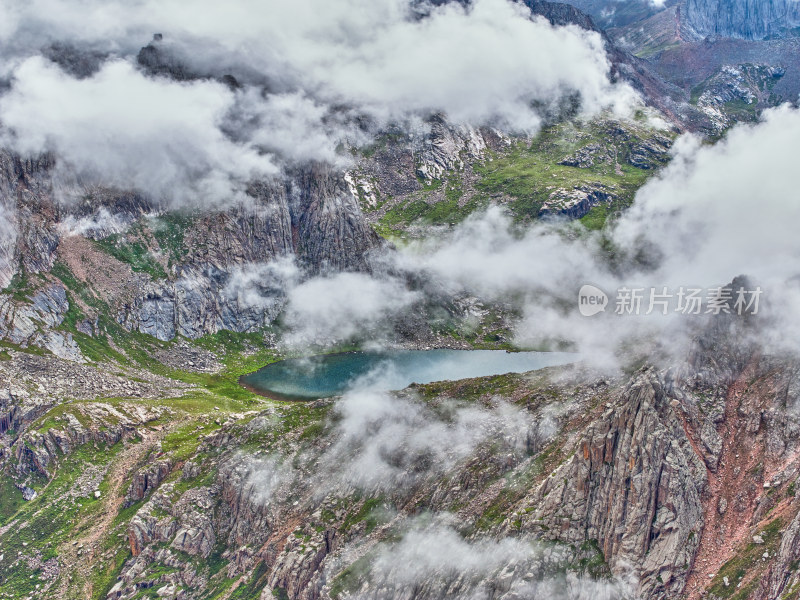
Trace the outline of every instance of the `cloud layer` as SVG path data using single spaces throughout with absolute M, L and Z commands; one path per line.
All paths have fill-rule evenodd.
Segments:
M 800 111 L 786 106 L 766 112 L 761 124 L 737 126 L 724 140 L 711 147 L 688 135 L 675 144 L 673 163 L 639 191 L 635 204 L 612 229 L 602 233 L 588 233 L 578 224 L 539 223 L 520 230 L 499 207 L 473 217 L 446 235 L 407 247 L 389 257 L 391 275 L 382 276 L 380 289 L 394 289 L 383 304 L 384 316 L 402 314 L 411 304 L 395 301 L 409 291 L 406 281 L 425 281 L 428 288 L 452 295 L 467 294 L 489 301 L 516 299 L 524 315 L 516 330 L 516 342 L 533 347 L 547 341 L 570 341 L 600 366 L 616 366 L 618 348 L 632 342 L 672 344 L 678 355 L 700 320 L 681 314 L 615 315 L 615 293 L 620 287 L 663 288 L 698 287 L 705 290 L 725 285 L 744 273 L 765 290 L 761 313 L 766 317 L 763 339 L 798 351 L 800 312 L 800 240 L 795 231 L 800 215 L 793 164 L 795 140 L 800 139 Z M 594 284 L 613 296 L 606 312 L 589 319 L 578 312 L 577 293 L 584 284 Z M 327 294 L 313 294 L 316 314 L 333 314 L 340 301 Z M 347 315 L 338 314 L 337 328 L 346 328 Z M 370 314 L 382 314 L 380 304 L 372 304 Z M 359 320 L 354 314 L 348 322 L 358 330 Z M 609 260 L 606 249 L 615 248 L 615 260 Z
M 54 150 L 65 170 L 111 185 L 137 188 L 159 198 L 202 205 L 237 198 L 249 179 L 272 176 L 283 162 L 318 160 L 341 162 L 340 145 L 362 145 L 374 131 L 392 122 L 404 123 L 441 111 L 453 122 L 497 126 L 510 131 L 534 131 L 541 122 L 540 112 L 577 93 L 587 113 L 608 107 L 625 111 L 635 99 L 631 89 L 608 82 L 609 65 L 599 35 L 573 27 L 555 28 L 541 18 L 532 19 L 526 6 L 507 0 L 476 0 L 468 9 L 456 2 L 419 12 L 406 0 L 353 0 L 321 4 L 314 0 L 241 0 L 223 5 L 205 0 L 190 6 L 176 0 L 121 2 L 35 0 L 27 5 L 0 1 L 0 38 L 8 50 L 0 61 L 0 75 L 11 79 L 11 91 L 0 100 L 5 144 L 24 154 Z M 187 72 L 207 75 L 212 79 L 181 81 L 144 75 L 135 65 L 135 53 L 157 31 L 166 38 L 156 46 Z M 81 78 L 68 74 L 38 54 L 52 42 L 108 58 L 97 73 Z M 242 86 L 231 89 L 213 80 L 233 72 Z
M 766 333 L 797 351 L 797 324 L 800 320 L 800 290 L 798 285 L 800 241 L 794 230 L 800 214 L 791 150 L 800 133 L 800 111 L 786 106 L 766 112 L 761 124 L 737 126 L 725 139 L 712 147 L 691 136 L 684 136 L 675 147 L 672 163 L 638 192 L 636 203 L 607 234 L 606 247 L 616 247 L 617 261 L 612 263 L 601 257 L 599 234 L 576 237 L 540 224 L 517 236 L 507 219 L 491 211 L 482 219 L 467 224 L 439 249 L 415 260 L 438 278 L 480 294 L 525 292 L 525 318 L 518 331 L 519 341 L 533 343 L 546 337 L 574 340 L 585 353 L 599 358 L 609 355 L 623 341 L 638 337 L 662 338 L 665 343 L 681 338 L 697 324 L 683 315 L 637 317 L 603 314 L 588 320 L 577 312 L 577 291 L 583 283 L 593 283 L 611 294 L 621 287 L 712 288 L 730 283 L 736 276 L 746 274 L 766 291 L 775 325 Z
M 501 445 L 507 452 L 524 454 L 526 443 L 533 435 L 543 441 L 555 432 L 556 426 L 551 417 L 538 419 L 513 406 L 500 402 L 493 408 L 455 405 L 439 407 L 435 412 L 415 398 L 400 398 L 372 389 L 356 389 L 346 394 L 336 405 L 337 422 L 333 434 L 335 441 L 320 460 L 325 476 L 325 489 L 330 489 L 331 482 L 336 479 L 345 486 L 353 486 L 371 491 L 405 488 L 432 475 L 442 474 L 473 453 L 480 444 L 489 441 Z M 378 381 L 372 380 L 372 385 L 380 389 Z
M 71 77 L 41 57 L 32 57 L 15 69 L 13 90 L 0 99 L 0 112 L 3 122 L 13 133 L 7 133 L 1 141 L 24 155 L 49 151 L 57 155 L 63 175 L 75 175 L 86 180 L 111 182 L 123 188 L 143 190 L 159 200 L 206 205 L 221 197 L 235 195 L 250 178 L 278 173 L 274 164 L 251 145 L 234 143 L 219 130 L 226 113 L 234 103 L 233 94 L 221 84 L 206 81 L 185 85 L 146 77 L 127 62 L 119 60 L 109 62 L 92 78 L 80 80 Z
M 597 580 L 570 571 L 566 566 L 570 564 L 569 550 L 555 546 L 547 547 L 536 541 L 522 538 L 503 537 L 499 539 L 480 538 L 467 540 L 458 533 L 453 522 L 443 515 L 433 519 L 418 518 L 399 542 L 383 544 L 377 557 L 370 565 L 368 576 L 372 591 L 355 593 L 351 597 L 363 600 L 404 596 L 402 592 L 413 589 L 422 597 L 447 597 L 455 592 L 459 597 L 471 600 L 530 598 L 546 598 L 554 600 L 631 600 L 636 597 L 634 581 L 628 577 Z
M 36 0 L 25 7 L 0 5 L 6 26 L 6 41 L 20 45 L 23 36 L 91 43 L 122 55 L 134 53 L 155 31 L 163 32 L 199 71 L 232 68 L 264 75 L 278 91 L 301 90 L 328 101 L 370 107 L 377 112 L 390 111 L 395 117 L 411 111 L 443 111 L 453 119 L 477 124 L 498 118 L 516 126 L 535 127 L 538 115 L 530 108 L 530 101 L 553 102 L 565 93 L 580 91 L 591 109 L 608 103 L 613 90 L 607 79 L 608 65 L 599 35 L 574 28 L 554 28 L 541 18 L 531 20 L 528 7 L 505 0 L 476 0 L 469 9 L 456 2 L 428 10 L 429 16 L 420 19 L 407 0 L 352 0 L 324 4 L 311 0 L 239 1 L 223 5 L 205 0 L 189 8 L 176 0 L 125 3 L 89 1 L 79 3 Z
M 392 317 L 408 309 L 421 297 L 419 293 L 407 289 L 402 281 L 393 278 L 379 279 L 363 273 L 340 273 L 327 277 L 318 277 L 302 283 L 289 292 L 285 321 L 292 331 L 285 341 L 288 345 L 302 347 L 314 343 L 334 343 L 344 341 L 354 336 L 372 332 L 375 337 L 380 337 L 376 330 L 384 330 Z

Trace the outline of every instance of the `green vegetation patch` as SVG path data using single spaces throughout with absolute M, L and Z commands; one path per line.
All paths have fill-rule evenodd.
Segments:
M 22 266 L 20 266 L 19 270 L 12 278 L 8 286 L 3 291 L 11 294 L 14 300 L 21 301 L 26 301 L 35 290 L 35 283 L 30 276 Z
M 444 225 L 460 223 L 471 214 L 488 206 L 488 198 L 484 195 L 474 195 L 464 202 L 462 198 L 462 189 L 457 185 L 450 185 L 448 182 L 445 186 L 445 199 L 440 201 L 424 198 L 412 198 L 389 209 L 380 220 L 380 225 L 387 230 L 409 225 L 418 222 L 425 225 Z
M 111 462 L 121 449 L 121 443 L 110 447 L 88 445 L 77 448 L 74 452 L 60 460 L 54 478 L 44 487 L 39 489 L 37 497 L 30 501 L 21 504 L 15 500 L 2 503 L 4 521 L 14 523 L 0 540 L 4 557 L 0 565 L 0 596 L 4 594 L 16 598 L 35 593 L 35 585 L 44 583 L 40 578 L 40 570 L 28 566 L 19 556 L 29 556 L 36 552 L 40 553 L 42 562 L 57 557 L 59 545 L 80 537 L 85 532 L 78 526 L 91 523 L 92 515 L 99 511 L 102 499 L 108 492 L 108 483 L 103 479 L 97 488 L 101 491 L 101 499 L 96 499 L 92 494 L 72 500 L 70 493 L 79 478 L 91 467 L 103 469 Z M 2 489 L 3 497 L 8 492 L 14 494 L 11 490 Z
M 365 533 L 369 534 L 378 526 L 386 522 L 384 518 L 384 513 L 381 509 L 385 504 L 385 499 L 382 495 L 378 497 L 366 499 L 357 511 L 351 512 L 346 516 L 341 528 L 341 532 L 346 532 L 361 522 L 365 523 Z
M 167 254 L 170 265 L 181 263 L 189 253 L 188 249 L 185 243 L 185 232 L 194 225 L 196 218 L 190 215 L 172 212 L 174 213 L 166 213 L 155 219 L 152 225 L 152 234 L 158 243 L 160 248 Z
M 165 279 L 167 275 L 163 267 L 154 257 L 151 251 L 141 239 L 134 238 L 133 231 L 125 234 L 113 234 L 100 240 L 94 241 L 95 245 L 118 260 L 129 265 L 133 271 L 149 274 L 154 279 Z
M 268 567 L 264 562 L 260 562 L 254 570 L 249 580 L 245 583 L 237 588 L 230 596 L 231 600 L 258 600 L 261 596 L 261 591 L 266 587 L 268 579 Z
M 639 169 L 627 163 L 627 159 L 634 144 L 653 135 L 649 130 L 638 127 L 611 141 L 608 130 L 614 126 L 600 123 L 588 124 L 585 130 L 577 130 L 573 124 L 567 123 L 553 126 L 542 131 L 529 146 L 522 142 L 516 143 L 508 153 L 493 153 L 488 160 L 473 168 L 481 178 L 475 187 L 491 196 L 506 195 L 512 198 L 509 208 L 518 220 L 537 218 L 542 207 L 554 189 L 559 188 L 570 190 L 586 185 L 607 190 L 617 199 L 612 204 L 615 209 L 627 207 L 632 203 L 636 192 L 652 174 L 652 170 Z M 592 166 L 583 168 L 558 164 L 568 156 L 591 144 L 603 145 L 611 155 L 604 160 L 597 159 Z
M 591 231 L 598 231 L 603 229 L 610 215 L 609 205 L 602 204 L 592 208 L 587 215 L 580 219 L 580 221 L 585 227 Z
M 330 595 L 335 600 L 342 596 L 342 594 L 355 592 L 369 573 L 371 568 L 372 558 L 368 555 L 360 558 L 344 569 L 335 577 L 331 586 Z
M 744 600 L 748 598 L 760 581 L 760 574 L 767 565 L 760 560 L 765 550 L 772 557 L 777 550 L 782 536 L 783 522 L 779 517 L 765 526 L 758 534 L 763 539 L 763 544 L 756 544 L 752 540 L 741 548 L 736 555 L 723 565 L 713 579 L 708 591 L 713 596 L 722 599 Z M 745 578 L 750 579 L 749 583 L 739 586 Z M 728 578 L 728 587 L 723 581 Z

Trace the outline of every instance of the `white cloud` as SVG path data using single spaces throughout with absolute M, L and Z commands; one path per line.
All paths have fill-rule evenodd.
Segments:
M 741 125 L 731 130 L 725 139 L 713 146 L 704 145 L 697 138 L 685 137 L 675 147 L 676 156 L 668 168 L 639 192 L 635 206 L 625 215 L 614 235 L 620 246 L 633 253 L 645 239 L 659 257 L 658 265 L 648 277 L 658 285 L 711 287 L 729 282 L 737 275 L 746 275 L 762 286 L 774 325 L 769 332 L 775 343 L 797 350 L 800 318 L 800 240 L 796 231 L 800 216 L 795 169 L 794 150 L 800 131 L 800 110 L 786 106 L 764 112 L 762 122 L 754 125 Z
M 538 224 L 526 229 L 515 228 L 509 215 L 500 207 L 492 207 L 483 214 L 474 215 L 453 231 L 451 235 L 410 245 L 397 260 L 399 267 L 414 271 L 421 271 L 452 293 L 464 291 L 489 299 L 503 299 L 514 293 L 533 293 L 540 289 L 552 292 L 569 288 L 577 281 L 575 274 L 593 266 L 598 248 L 593 238 L 576 242 L 564 236 L 563 224 Z
M 91 215 L 78 218 L 73 215 L 68 215 L 59 225 L 59 232 L 66 236 L 80 235 L 97 239 L 101 239 L 109 235 L 125 232 L 136 218 L 119 213 L 113 214 L 105 207 L 101 207 Z
M 596 581 L 565 569 L 570 563 L 570 551 L 565 547 L 546 547 L 533 539 L 504 537 L 498 539 L 478 536 L 467 540 L 456 530 L 456 520 L 445 515 L 421 517 L 412 520 L 411 525 L 400 541 L 381 544 L 376 558 L 370 563 L 366 578 L 370 584 L 347 597 L 362 599 L 381 599 L 402 596 L 403 592 L 413 588 L 420 597 L 448 597 L 455 594 L 468 600 L 531 598 L 546 598 L 554 600 L 631 600 L 636 597 L 636 582 L 629 576 Z
M 295 475 L 290 467 L 285 464 L 276 456 L 254 458 L 239 453 L 232 459 L 240 473 L 243 489 L 243 495 L 250 501 L 258 505 L 265 505 L 275 501 L 280 502 L 285 501 L 286 487 L 294 481 Z
M 239 96 L 236 118 L 240 121 L 237 126 L 241 136 L 257 146 L 291 162 L 319 161 L 341 166 L 349 166 L 349 157 L 339 152 L 337 147 L 342 143 L 357 147 L 368 140 L 366 134 L 354 125 L 352 112 L 348 110 L 333 111 L 330 107 L 302 92 L 265 95 L 255 88 L 249 88 Z
M 623 261 L 615 267 L 602 258 L 598 234 L 581 234 L 563 225 L 536 224 L 519 231 L 499 208 L 470 219 L 448 236 L 406 248 L 395 262 L 400 269 L 419 273 L 452 293 L 465 292 L 489 299 L 523 298 L 524 316 L 516 331 L 517 343 L 534 345 L 546 340 L 569 340 L 599 366 L 616 366 L 615 352 L 623 345 L 639 344 L 642 351 L 657 340 L 680 349 L 696 328 L 697 322 L 683 315 L 639 317 L 614 315 L 614 297 L 606 313 L 587 319 L 577 312 L 577 293 L 582 284 L 591 283 L 612 294 L 621 287 L 715 288 L 744 273 L 762 286 L 775 325 L 762 335 L 778 344 L 798 349 L 796 341 L 800 336 L 800 240 L 795 231 L 800 218 L 793 149 L 800 136 L 800 111 L 786 106 L 766 112 L 762 123 L 737 127 L 722 141 L 712 147 L 691 136 L 683 136 L 675 146 L 673 163 L 639 191 L 635 204 L 608 235 Z M 630 259 L 646 255 L 648 267 Z
M 269 263 L 250 263 L 232 268 L 229 273 L 229 277 L 221 294 L 224 299 L 235 300 L 240 308 L 258 308 L 273 307 L 277 298 L 282 298 L 286 290 L 297 284 L 300 272 L 292 257 L 281 257 Z
M 315 278 L 298 285 L 289 292 L 286 313 L 286 322 L 292 330 L 286 341 L 290 345 L 304 346 L 313 343 L 328 343 L 345 341 L 355 335 L 369 332 L 376 334 L 375 330 L 384 327 L 389 319 L 407 309 L 420 298 L 419 294 L 406 288 L 401 281 L 393 279 L 381 280 L 362 273 L 342 273 L 332 276 Z
M 566 91 L 581 90 L 590 106 L 605 105 L 612 90 L 607 79 L 608 65 L 599 35 L 572 28 L 555 29 L 542 19 L 531 21 L 528 7 L 508 0 L 476 0 L 468 10 L 456 2 L 433 9 L 429 18 L 415 19 L 407 0 L 353 0 L 321 4 L 314 0 L 240 0 L 224 4 L 203 0 L 190 6 L 178 0 L 123 2 L 34 0 L 23 8 L 6 6 L 2 14 L 8 16 L 5 37 L 19 44 L 18 37 L 35 35 L 96 43 L 104 41 L 120 53 L 133 52 L 156 30 L 190 49 L 185 55 L 196 63 L 245 65 L 286 86 L 292 86 L 329 99 L 396 111 L 442 110 L 455 119 L 473 122 L 498 117 L 524 127 L 536 126 L 536 114 L 527 106 L 531 100 L 553 101 Z
M 468 9 L 456 2 L 432 9 L 427 18 L 416 18 L 407 0 L 353 0 L 321 4 L 315 0 L 243 0 L 222 4 L 204 0 L 190 6 L 177 0 L 122 2 L 35 0 L 24 6 L 0 5 L 6 24 L 4 34 L 9 47 L 23 55 L 51 40 L 102 45 L 121 56 L 131 55 L 158 30 L 183 57 L 201 70 L 232 68 L 267 77 L 273 90 L 296 94 L 289 107 L 280 97 L 268 99 L 266 108 L 277 103 L 275 115 L 302 110 L 311 114 L 306 95 L 327 106 L 344 103 L 386 117 L 401 118 L 411 112 L 445 111 L 453 121 L 475 124 L 490 122 L 504 123 L 512 129 L 535 129 L 540 119 L 531 102 L 553 103 L 566 93 L 581 92 L 588 110 L 610 105 L 622 108 L 633 99 L 631 89 L 608 83 L 609 64 L 599 35 L 573 27 L 554 28 L 542 18 L 532 20 L 527 6 L 508 0 L 475 0 Z
M 623 218 L 615 234 L 616 241 L 628 248 L 633 248 L 640 237 L 649 240 L 659 248 L 663 257 L 656 274 L 668 285 L 724 282 L 743 272 L 754 277 L 786 279 L 798 274 L 797 258 L 800 254 L 800 239 L 795 233 L 800 216 L 800 203 L 797 199 L 794 148 L 800 133 L 800 111 L 785 106 L 766 112 L 761 124 L 737 126 L 724 140 L 713 146 L 703 145 L 699 139 L 686 136 L 675 147 L 675 158 L 663 173 L 640 191 L 635 205 Z
M 417 398 L 396 396 L 380 391 L 379 373 L 366 379 L 367 387 L 362 387 L 363 382 L 356 382 L 356 388 L 345 394 L 335 407 L 335 427 L 330 436 L 335 440 L 319 461 L 324 478 L 323 489 L 330 490 L 335 480 L 346 486 L 356 486 L 367 490 L 404 488 L 430 476 L 443 473 L 474 452 L 480 444 L 489 441 L 503 445 L 505 452 L 523 455 L 528 441 L 535 438 L 539 444 L 555 433 L 557 426 L 553 413 L 537 416 L 499 400 L 491 407 L 457 404 L 443 405 L 434 410 Z
M 157 199 L 206 205 L 235 200 L 242 191 L 242 184 L 251 178 L 276 173 L 275 165 L 251 145 L 233 142 L 221 132 L 220 126 L 234 102 L 233 94 L 221 84 L 207 81 L 181 84 L 145 77 L 128 63 L 120 60 L 109 62 L 93 77 L 81 80 L 73 79 L 40 57 L 32 57 L 15 69 L 13 90 L 0 98 L 0 111 L 4 125 L 14 133 L 5 132 L 3 142 L 24 155 L 53 150 L 58 158 L 57 165 L 67 174 L 77 173 L 82 178 L 145 191 Z

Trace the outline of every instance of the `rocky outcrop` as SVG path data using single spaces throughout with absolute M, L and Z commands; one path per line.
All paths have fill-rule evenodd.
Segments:
M 798 580 L 796 569 L 797 561 L 800 560 L 800 513 L 798 513 L 782 534 L 780 545 L 767 575 L 757 591 L 755 598 L 762 600 L 787 597 L 787 591 L 797 590 Z M 756 537 L 756 542 L 761 538 Z
M 24 433 L 14 447 L 15 453 L 15 468 L 18 475 L 39 474 L 49 479 L 53 474 L 53 468 L 63 456 L 71 454 L 77 447 L 91 443 L 101 443 L 110 446 L 135 433 L 135 428 L 145 423 L 155 420 L 169 411 L 162 407 L 151 407 L 137 406 L 117 407 L 103 403 L 88 403 L 63 414 L 57 422 L 47 423 L 45 427 Z
M 194 339 L 223 330 L 242 332 L 255 332 L 270 324 L 283 307 L 285 292 L 281 281 L 265 273 L 264 278 L 253 284 L 255 289 L 250 291 L 258 294 L 258 303 L 253 303 L 245 300 L 230 287 L 235 274 L 209 267 L 204 270 L 184 269 L 181 277 L 174 281 L 166 280 L 151 282 L 145 285 L 141 294 L 128 305 L 123 306 L 118 319 L 126 328 L 136 330 L 164 341 L 172 340 L 176 335 Z
M 80 362 L 84 360 L 79 348 L 69 332 L 53 331 L 56 327 L 62 324 L 69 307 L 65 289 L 61 285 L 51 284 L 29 298 L 30 304 L 13 300 L 12 296 L 0 294 L 0 336 L 5 339 L 24 348 L 32 345 L 47 349 L 59 358 Z
M 107 53 L 102 52 L 92 49 L 82 48 L 69 43 L 56 42 L 42 49 L 43 55 L 59 66 L 63 70 L 73 76 L 81 79 L 90 77 L 99 71 L 102 63 L 107 57 Z
M 739 121 L 755 120 L 761 109 L 771 105 L 774 86 L 776 82 L 786 75 L 786 68 L 763 65 L 744 64 L 735 66 L 726 64 L 714 75 L 702 84 L 702 92 L 697 99 L 697 107 L 706 114 L 714 127 L 714 131 L 718 134 Z
M 17 448 L 14 444 L 30 425 L 55 406 L 71 399 L 92 399 L 108 397 L 146 398 L 177 397 L 182 395 L 186 386 L 167 379 L 139 372 L 136 382 L 118 374 L 99 370 L 84 364 L 58 359 L 53 356 L 40 356 L 11 350 L 6 360 L 0 361 L 0 458 L 16 455 Z M 146 408 L 127 405 L 123 411 L 136 423 L 147 412 Z M 40 464 L 52 463 L 47 444 L 41 445 L 37 442 L 32 448 L 37 452 L 44 449 L 49 456 L 35 460 Z M 88 405 L 76 405 L 75 410 L 84 410 Z M 55 444 L 49 443 L 50 450 Z
M 132 555 L 138 557 L 150 543 L 168 542 L 173 539 L 177 531 L 178 523 L 171 515 L 167 515 L 159 517 L 153 515 L 152 510 L 157 507 L 146 505 L 132 518 L 128 526 L 127 536 Z
M 250 71 L 243 71 L 240 65 L 229 68 L 219 65 L 215 68 L 210 68 L 208 64 L 197 60 L 181 46 L 172 43 L 171 39 L 165 39 L 163 34 L 156 33 L 149 44 L 141 48 L 137 56 L 137 62 L 141 69 L 151 75 L 162 76 L 179 81 L 190 81 L 200 79 L 214 79 L 234 90 L 241 87 L 240 79 L 253 83 L 264 83 L 264 76 Z
M 427 119 L 421 132 L 411 132 L 392 130 L 381 133 L 374 144 L 364 149 L 362 158 L 345 176 L 354 197 L 371 210 L 379 209 L 381 204 L 390 198 L 402 198 L 423 190 L 425 186 L 435 186 L 439 182 L 467 177 L 470 167 L 475 163 L 484 159 L 488 150 L 501 151 L 508 148 L 512 141 L 509 136 L 495 129 L 487 128 L 478 128 L 450 123 L 443 115 L 434 115 Z
M 213 509 L 216 503 L 213 492 L 208 488 L 196 488 L 183 495 L 175 505 L 174 510 L 179 516 L 177 530 L 170 546 L 192 556 L 208 557 L 216 543 L 216 537 L 213 516 Z
M 540 209 L 538 216 L 542 218 L 553 216 L 562 216 L 574 219 L 579 219 L 587 215 L 592 208 L 603 203 L 608 203 L 615 198 L 614 192 L 602 185 L 583 185 L 573 189 L 558 188 L 551 193 Z
M 668 161 L 669 155 L 669 151 L 672 146 L 672 140 L 665 136 L 660 134 L 656 134 L 648 139 L 642 140 L 637 143 L 632 145 L 627 158 L 627 162 L 634 167 L 645 170 L 653 169 L 664 165 Z
M 584 169 L 592 167 L 599 163 L 609 162 L 613 160 L 613 156 L 607 147 L 601 144 L 590 144 L 581 148 L 572 154 L 564 158 L 559 164 Z
M 799 553 L 794 492 L 800 473 L 800 422 L 792 409 L 797 399 L 797 359 L 765 357 L 753 336 L 753 322 L 724 315 L 711 321 L 696 337 L 684 360 L 667 370 L 642 369 L 578 438 L 571 458 L 551 471 L 524 502 L 523 531 L 534 531 L 546 538 L 574 544 L 587 539 L 595 539 L 614 573 L 626 573 L 632 566 L 642 598 L 704 597 L 712 590 L 748 588 L 748 598 L 781 598 L 796 582 L 790 566 Z
M 120 591 L 128 585 L 134 590 L 142 584 L 131 585 L 132 581 L 146 572 L 147 565 L 156 560 L 181 568 L 187 567 L 186 563 L 168 550 L 166 555 L 158 556 L 154 544 L 169 543 L 169 548 L 191 556 L 208 557 L 216 543 L 213 516 L 216 492 L 213 488 L 195 488 L 184 494 L 174 503 L 170 498 L 174 485 L 168 484 L 158 492 L 137 512 L 128 525 L 127 537 L 134 559 L 127 564 L 120 578 L 122 585 L 118 586 Z
M 652 369 L 641 372 L 620 397 L 585 433 L 573 457 L 549 476 L 528 502 L 535 508 L 530 522 L 533 529 L 539 529 L 544 537 L 578 545 L 588 539 L 596 539 L 614 571 L 635 564 L 642 594 L 649 598 L 668 598 L 679 594 L 686 584 L 687 566 L 691 564 L 698 547 L 703 517 L 703 494 L 707 484 L 703 462 L 696 455 L 658 375 Z
M 684 29 L 683 34 L 688 40 L 694 37 L 725 37 L 752 40 L 783 36 L 800 23 L 800 10 L 795 0 L 670 0 L 666 2 L 652 3 L 645 0 L 632 0 L 623 10 L 617 7 L 614 0 L 567 0 L 568 4 L 592 15 L 604 28 L 615 27 L 636 26 L 668 6 L 668 13 L 678 7 Z
M 11 207 L 6 199 L 0 199 L 0 290 L 5 288 L 11 283 L 13 276 L 17 273 L 16 254 L 16 250 L 18 234 L 18 227 L 15 206 Z
M 466 161 L 473 162 L 482 158 L 489 145 L 480 131 L 474 128 L 466 126 L 455 127 L 448 124 L 440 115 L 430 119 L 430 133 L 423 139 L 422 148 L 418 154 L 416 174 L 420 177 L 429 182 L 433 180 L 442 180 L 447 173 L 461 170 L 465 167 Z
M 169 458 L 165 458 L 154 462 L 146 466 L 139 470 L 133 475 L 131 483 L 125 495 L 124 506 L 128 507 L 141 500 L 154 491 L 167 477 L 170 473 L 173 467 L 173 461 Z

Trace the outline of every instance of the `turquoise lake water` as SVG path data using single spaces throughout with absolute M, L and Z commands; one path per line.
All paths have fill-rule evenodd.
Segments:
M 256 372 L 242 377 L 242 384 L 260 393 L 292 399 L 308 400 L 340 395 L 350 389 L 364 387 L 383 390 L 400 390 L 414 383 L 428 383 L 436 381 L 457 380 L 510 373 L 519 373 L 576 362 L 579 356 L 569 353 L 492 351 L 488 350 L 452 350 L 442 349 L 425 351 L 354 352 L 285 360 L 268 365 Z

